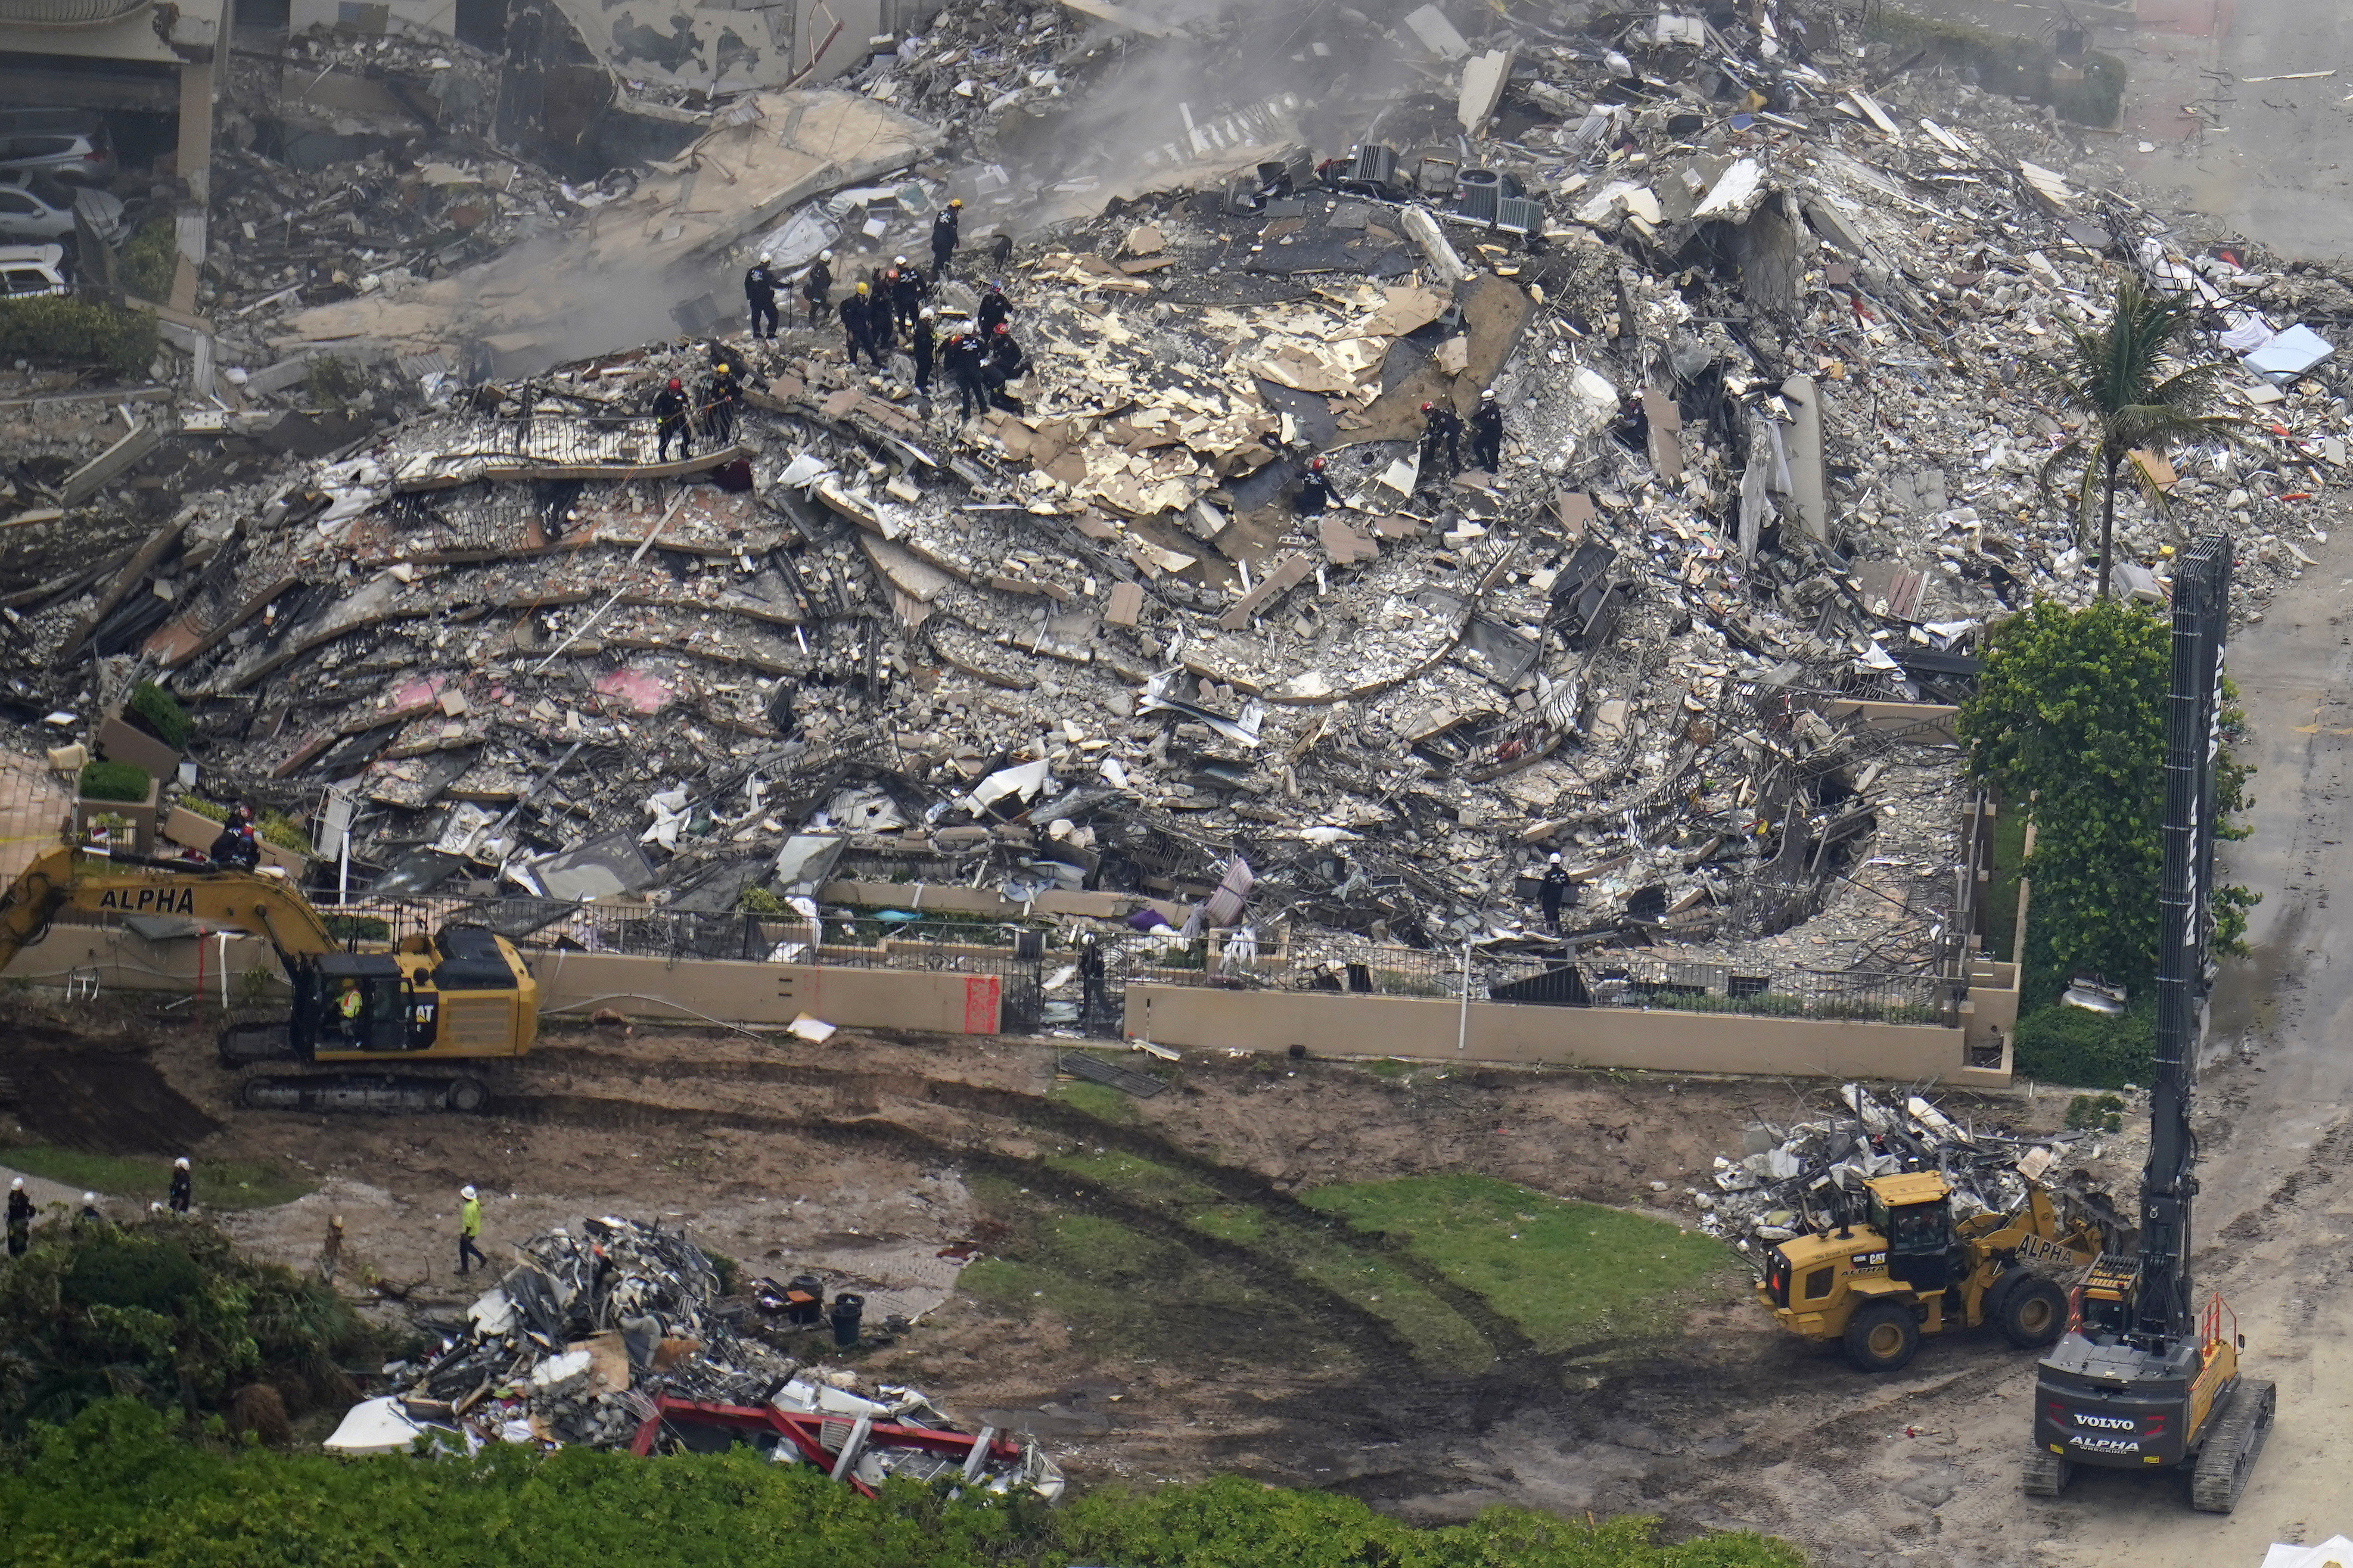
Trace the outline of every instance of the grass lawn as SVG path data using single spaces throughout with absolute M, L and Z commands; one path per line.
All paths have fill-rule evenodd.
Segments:
M 1049 1096 L 1100 1121 L 1114 1124 L 1131 1122 L 1137 1119 L 1137 1108 L 1132 1097 L 1107 1086 L 1072 1078 L 1070 1081 L 1055 1083 Z
M 1389 1258 L 1349 1245 L 1345 1234 L 1256 1206 L 1233 1203 L 1184 1173 L 1132 1154 L 1107 1152 L 1051 1157 L 1046 1164 L 1135 1203 L 1153 1205 L 1197 1233 L 1245 1248 L 1298 1279 L 1319 1285 L 1387 1323 L 1412 1345 L 1415 1355 L 1433 1365 L 1455 1371 L 1477 1371 L 1492 1362 L 1494 1353 L 1482 1336 L 1445 1300 Z
M 1302 1194 L 1305 1204 L 1345 1218 L 1356 1228 L 1386 1233 L 1461 1286 L 1480 1295 L 1544 1350 L 1559 1350 L 1598 1336 L 1639 1334 L 1672 1328 L 1671 1297 L 1733 1267 L 1725 1247 L 1703 1235 L 1617 1209 L 1550 1198 L 1491 1177 L 1462 1174 L 1332 1185 Z
M 172 1165 L 170 1159 L 101 1155 L 36 1144 L 0 1147 L 0 1164 L 31 1175 L 124 1199 L 150 1202 L 163 1199 L 168 1191 Z M 198 1209 L 236 1209 L 267 1207 L 290 1202 L 312 1191 L 317 1184 L 268 1162 L 195 1162 L 193 1168 L 195 1199 Z

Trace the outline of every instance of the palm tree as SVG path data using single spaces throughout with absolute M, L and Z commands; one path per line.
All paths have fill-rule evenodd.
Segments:
M 2082 408 L 2090 416 L 2085 426 L 2043 464 L 2039 479 L 2046 498 L 2054 494 L 2053 474 L 2071 460 L 2082 460 L 2084 472 L 2073 489 L 2075 534 L 2079 543 L 2088 532 L 2096 496 L 2100 503 L 2098 597 L 2110 594 L 2114 512 L 2120 472 L 2137 447 L 2160 451 L 2170 441 L 2231 434 L 2241 420 L 2200 413 L 2214 394 L 2218 373 L 2212 365 L 2192 365 L 2159 378 L 2166 350 L 2189 331 L 2197 307 L 2187 298 L 2152 294 L 2128 274 L 2116 283 L 2113 315 L 2097 330 L 2067 329 L 2069 353 L 2063 363 L 2044 369 L 2045 380 L 2062 405 Z M 2147 469 L 2135 462 L 2131 474 L 2156 508 L 2166 499 Z

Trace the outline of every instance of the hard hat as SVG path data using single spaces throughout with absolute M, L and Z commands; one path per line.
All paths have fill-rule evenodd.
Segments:
M 82 1194 L 82 1201 L 85 1205 L 90 1205 L 94 1206 L 97 1202 L 98 1194 L 93 1191 L 85 1191 Z
M 856 292 L 860 296 L 870 293 L 870 286 L 865 282 L 861 281 L 856 285 Z
M 763 252 L 757 258 L 758 264 L 764 266 L 769 265 L 773 259 L 771 254 Z
M 1554 852 L 1549 857 L 1549 863 L 1553 865 L 1559 865 L 1562 861 L 1562 856 L 1557 852 Z
M 681 382 L 677 378 L 673 377 L 668 381 L 667 385 L 668 390 L 677 391 L 681 389 Z
M 920 312 L 921 320 L 929 321 L 936 320 L 936 313 L 934 308 L 926 306 L 922 309 Z
M 997 334 L 1009 334 L 1009 324 L 1000 321 L 995 325 L 993 331 Z
M 726 363 L 721 363 L 715 366 L 715 374 L 731 374 L 730 367 Z
M 177 1157 L 174 1163 L 175 1168 L 183 1171 L 190 1169 L 190 1161 L 186 1156 Z
M 952 198 L 947 205 L 950 209 L 959 209 L 965 205 L 960 198 Z
M 893 259 L 894 265 L 902 267 L 908 265 L 908 258 L 903 255 L 896 255 Z
M 1321 472 L 1325 466 L 1324 459 L 1319 456 L 1311 459 L 1310 469 L 1314 472 Z
M 1419 411 L 1424 414 L 1428 414 L 1433 411 L 1435 405 L 1430 402 L 1424 402 L 1419 406 Z
M 22 1191 L 26 1185 L 23 1177 L 17 1177 L 11 1182 L 11 1191 Z
M 1494 399 L 1495 395 L 1492 387 L 1482 391 L 1482 402 L 1491 401 Z
M 829 262 L 834 257 L 834 253 L 829 249 L 825 249 L 820 251 L 818 258 L 820 261 Z
M 476 1197 L 476 1188 L 470 1184 L 461 1188 L 461 1196 L 470 1201 Z

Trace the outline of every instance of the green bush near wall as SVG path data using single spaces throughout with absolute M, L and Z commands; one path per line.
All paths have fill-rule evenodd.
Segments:
M 87 302 L 65 296 L 0 301 L 0 363 L 22 359 L 44 367 L 99 367 L 121 379 L 143 375 L 159 350 L 160 337 L 156 319 L 142 311 Z

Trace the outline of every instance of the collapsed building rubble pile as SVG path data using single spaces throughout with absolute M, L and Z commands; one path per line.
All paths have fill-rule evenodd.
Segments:
M 1940 1172 L 1952 1184 L 1951 1215 L 1957 1222 L 1982 1213 L 2014 1213 L 2026 1200 L 2030 1182 L 2052 1193 L 2058 1203 L 2088 1210 L 2117 1248 L 2131 1222 L 2116 1205 L 2114 1183 L 2084 1167 L 2105 1160 L 2099 1171 L 2128 1176 L 2145 1151 L 2146 1134 L 2074 1130 L 2025 1138 L 1999 1128 L 1956 1123 L 1923 1095 L 1910 1094 L 1894 1105 L 1859 1084 L 1848 1083 L 1840 1091 L 1851 1115 L 1780 1128 L 1761 1121 L 1749 1126 L 1742 1158 L 1715 1157 L 1713 1193 L 1691 1187 L 1684 1194 L 1700 1212 L 1700 1229 L 1747 1249 L 1750 1242 L 1774 1243 L 1805 1232 L 1862 1220 L 1864 1180 L 1926 1169 Z
M 203 784 L 349 826 L 354 887 L 643 897 L 720 913 L 753 890 L 807 899 L 828 878 L 1122 893 L 1143 920 L 1251 921 L 1257 941 L 1558 951 L 1533 915 L 1532 879 L 1556 852 L 1575 889 L 1561 927 L 1602 986 L 1648 987 L 1660 962 L 1718 993 L 1746 974 L 1922 976 L 1955 958 L 1961 796 L 1947 706 L 1968 692 L 1984 626 L 2039 596 L 2084 603 L 2097 574 L 2037 470 L 2081 426 L 2035 373 L 2099 314 L 2120 270 L 2198 293 L 2247 438 L 2135 459 L 2174 505 L 2117 502 L 2118 588 L 2157 601 L 2187 516 L 2224 509 L 2245 542 L 2235 582 L 2249 617 L 2335 523 L 2348 415 L 2321 325 L 2344 310 L 2342 281 L 2195 238 L 2120 188 L 2094 185 L 2073 132 L 1944 70 L 1912 70 L 1829 10 L 1774 5 L 1733 23 L 1532 8 L 1521 18 L 1392 5 L 1366 27 L 1120 29 L 1070 9 L 955 5 L 830 93 L 746 95 L 694 149 L 574 223 L 592 249 L 642 232 L 707 269 L 691 291 L 729 302 L 752 246 L 839 242 L 838 290 L 918 244 L 944 194 L 969 192 L 977 236 L 931 303 L 954 331 L 1001 278 L 1027 365 L 969 422 L 944 379 L 919 395 L 910 358 L 847 364 L 836 328 L 655 342 L 495 382 L 430 310 L 332 304 L 336 333 L 397 325 L 404 419 L 374 436 L 323 431 L 301 462 L 222 434 L 241 465 L 112 564 L 10 588 L 18 703 L 95 719 L 142 676 L 163 679 L 195 712 Z M 775 186 L 798 195 L 733 230 L 690 202 L 825 115 L 856 110 L 888 159 Z M 1123 142 L 1074 137 L 1154 58 L 1198 68 L 1274 43 L 1319 67 L 1251 74 Z M 646 411 L 671 377 L 700 394 L 723 358 L 744 373 L 744 403 L 669 462 Z M 1507 432 L 1494 468 L 1456 468 L 1421 440 L 1425 403 L 1470 413 L 1493 390 Z M 458 270 L 393 303 L 481 295 L 482 270 Z M 1318 458 L 1340 503 L 1315 514 L 1292 501 Z M 415 172 L 423 233 L 459 199 Z M 433 247 L 381 254 L 414 275 Z

